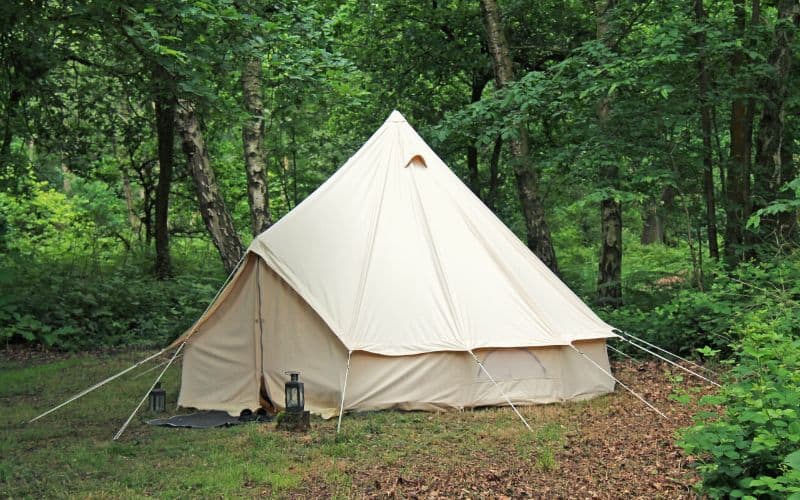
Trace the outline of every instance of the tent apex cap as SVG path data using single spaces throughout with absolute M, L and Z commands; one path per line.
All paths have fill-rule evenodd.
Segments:
M 389 117 L 388 116 L 387 122 L 407 122 L 407 121 L 403 115 L 398 111 L 397 110 L 393 110 Z

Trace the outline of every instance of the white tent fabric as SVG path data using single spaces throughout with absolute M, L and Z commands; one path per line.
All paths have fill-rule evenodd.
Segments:
M 606 367 L 605 339 L 616 335 L 564 284 L 458 179 L 396 110 L 352 158 L 307 199 L 251 243 L 243 265 L 209 311 L 176 343 L 186 340 L 180 405 L 231 411 L 257 407 L 261 380 L 270 394 L 281 394 L 285 370 L 298 369 L 306 383 L 306 402 L 313 411 L 328 416 L 338 413 L 348 352 L 353 352 L 345 409 L 403 408 L 425 409 L 505 404 L 500 390 L 522 403 L 550 402 L 587 397 L 613 390 L 613 381 L 572 351 L 570 345 L 580 342 L 582 351 Z M 469 352 L 474 351 L 490 371 L 496 366 L 500 387 L 485 381 Z

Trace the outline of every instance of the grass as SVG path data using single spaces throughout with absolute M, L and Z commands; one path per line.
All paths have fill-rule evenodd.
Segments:
M 438 491 L 448 496 L 469 496 L 489 493 L 515 495 L 545 491 L 516 489 L 520 481 L 553 485 L 552 473 L 577 466 L 568 456 L 567 443 L 579 438 L 591 420 L 613 411 L 625 397 L 618 394 L 581 403 L 525 407 L 521 409 L 535 430 L 527 433 L 515 414 L 506 408 L 440 413 L 386 411 L 346 415 L 338 438 L 335 433 L 335 420 L 312 419 L 312 432 L 299 436 L 275 430 L 274 424 L 251 424 L 205 431 L 151 427 L 141 423 L 148 413 L 139 414 L 118 443 L 109 440 L 150 385 L 156 372 L 137 378 L 143 367 L 31 425 L 21 423 L 71 395 L 144 357 L 144 353 L 83 355 L 52 361 L 0 361 L 0 478 L 0 497 L 187 497 L 320 496 L 340 498 L 377 494 L 430 495 Z M 174 410 L 180 371 L 172 367 L 165 377 L 169 408 Z M 599 457 L 589 457 L 594 464 Z

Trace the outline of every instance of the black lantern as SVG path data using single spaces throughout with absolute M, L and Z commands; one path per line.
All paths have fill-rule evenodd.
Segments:
M 161 383 L 157 382 L 154 388 L 149 394 L 149 408 L 151 412 L 157 413 L 161 413 L 166 411 L 166 391 L 161 387 Z
M 299 381 L 299 372 L 295 372 L 285 372 L 290 376 L 290 380 L 285 383 L 285 407 L 287 412 L 296 413 L 302 413 L 304 410 L 304 384 Z

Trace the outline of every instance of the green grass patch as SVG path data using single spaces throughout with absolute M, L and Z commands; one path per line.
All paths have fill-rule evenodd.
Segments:
M 575 417 L 605 399 L 572 404 L 520 407 L 535 430 L 529 433 L 509 408 L 494 408 L 436 413 L 385 411 L 346 414 L 340 435 L 336 435 L 336 420 L 312 419 L 312 431 L 304 435 L 277 431 L 274 424 L 250 424 L 206 431 L 150 427 L 142 421 L 153 416 L 143 410 L 117 443 L 110 439 L 151 384 L 156 372 L 138 376 L 149 367 L 140 368 L 33 424 L 22 423 L 70 396 L 145 357 L 144 351 L 114 354 L 84 355 L 44 362 L 0 361 L 0 402 L 5 407 L 0 417 L 0 492 L 10 497 L 255 497 L 345 497 L 415 491 L 430 482 L 433 488 L 445 487 L 453 473 L 462 484 L 485 481 L 489 463 L 497 477 L 508 481 L 509 473 L 532 479 L 563 466 L 557 462 L 564 448 L 565 434 L 576 433 Z M 174 366 L 164 376 L 168 408 L 174 414 L 181 370 Z

